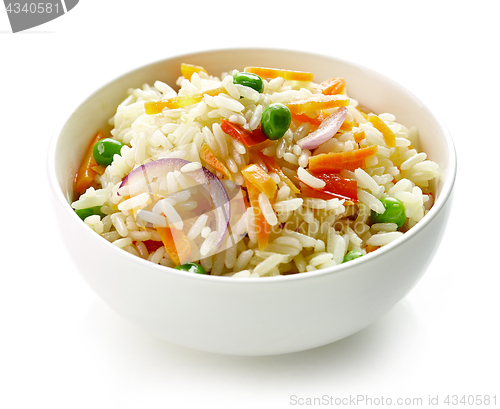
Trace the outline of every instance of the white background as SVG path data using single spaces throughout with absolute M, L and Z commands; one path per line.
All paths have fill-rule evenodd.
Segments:
M 67 15 L 24 32 L 11 34 L 6 12 L 0 9 L 0 123 L 2 183 L 1 195 L 0 362 L 0 407 L 5 408 L 192 408 L 275 408 L 306 407 L 294 398 L 368 396 L 372 398 L 423 398 L 439 396 L 441 408 L 446 395 L 495 395 L 500 407 L 500 306 L 498 193 L 500 96 L 499 11 L 495 1 L 458 2 L 352 1 L 207 1 L 203 2 L 83 0 Z M 337 343 L 305 352 L 279 356 L 250 358 L 212 355 L 173 345 L 143 332 L 113 313 L 84 283 L 62 245 L 49 201 L 45 159 L 50 136 L 67 112 L 99 86 L 129 70 L 166 57 L 206 49 L 227 47 L 279 47 L 327 54 L 368 66 L 393 78 L 434 109 L 448 126 L 455 140 L 459 163 L 452 215 L 438 253 L 423 279 L 405 300 L 373 326 Z

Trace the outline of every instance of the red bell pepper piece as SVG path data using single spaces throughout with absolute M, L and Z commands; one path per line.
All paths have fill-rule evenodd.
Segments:
M 245 146 L 250 147 L 268 140 L 259 127 L 253 131 L 248 130 L 237 124 L 228 121 L 222 118 L 221 123 L 221 128 L 226 134 L 244 144 Z
M 320 198 L 326 200 L 334 198 L 345 199 L 354 202 L 358 202 L 357 191 L 357 181 L 353 179 L 348 179 L 343 177 L 338 174 L 331 173 L 329 174 L 316 174 L 312 173 L 313 176 L 326 182 L 325 188 L 320 189 L 316 189 L 303 184 L 301 186 L 302 194 L 306 197 Z

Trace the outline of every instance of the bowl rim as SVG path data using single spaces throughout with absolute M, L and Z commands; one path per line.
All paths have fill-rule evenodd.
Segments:
M 221 283 L 235 285 L 264 285 L 280 283 L 284 284 L 298 280 L 306 280 L 331 274 L 340 275 L 348 274 L 349 270 L 356 266 L 367 263 L 376 258 L 383 257 L 416 235 L 430 223 L 441 212 L 451 196 L 455 184 L 457 169 L 457 160 L 456 149 L 451 135 L 448 128 L 438 115 L 425 103 L 402 85 L 381 73 L 377 71 L 357 63 L 330 55 L 299 50 L 258 47 L 242 47 L 238 48 L 217 48 L 174 55 L 149 62 L 131 70 L 125 71 L 102 84 L 75 107 L 69 107 L 65 112 L 61 113 L 62 118 L 52 134 L 47 151 L 46 170 L 50 188 L 57 201 L 82 230 L 82 234 L 87 234 L 91 240 L 97 240 L 98 244 L 106 246 L 119 257 L 124 257 L 128 261 L 161 274 L 173 274 L 183 279 L 194 280 L 210 283 Z M 319 270 L 282 276 L 264 277 L 257 278 L 217 276 L 198 274 L 190 274 L 184 271 L 152 263 L 129 253 L 109 242 L 84 224 L 71 207 L 59 186 L 55 168 L 55 156 L 60 134 L 74 113 L 86 102 L 115 81 L 154 65 L 174 59 L 188 58 L 220 52 L 243 51 L 250 52 L 262 52 L 291 53 L 299 55 L 324 58 L 363 70 L 388 82 L 399 88 L 406 97 L 412 98 L 422 106 L 434 119 L 440 127 L 446 144 L 448 160 L 448 166 L 444 183 L 441 190 L 432 207 L 424 217 L 401 237 L 371 253 L 346 263 Z

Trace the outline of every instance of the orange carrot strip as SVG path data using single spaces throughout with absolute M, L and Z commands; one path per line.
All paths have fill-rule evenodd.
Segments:
M 323 82 L 318 85 L 318 89 L 325 95 L 332 95 L 341 94 L 343 91 L 345 87 L 345 81 L 343 78 L 339 77 L 333 77 Z
M 206 70 L 203 67 L 190 64 L 182 63 L 181 64 L 181 70 L 182 76 L 186 79 L 190 81 L 193 74 L 196 73 L 203 72 L 208 74 Z
M 365 159 L 377 153 L 377 145 L 373 145 L 368 147 L 345 152 L 338 152 L 315 155 L 309 158 L 309 171 L 316 173 L 330 173 L 337 172 L 343 169 L 352 170 L 365 166 Z
M 356 143 L 358 143 L 362 140 L 365 139 L 365 134 L 364 130 L 359 130 L 353 134 L 354 138 Z
M 233 180 L 232 176 L 227 168 L 214 154 L 210 149 L 207 144 L 204 144 L 201 149 L 200 153 L 200 157 L 209 165 L 226 176 L 229 180 Z
M 365 247 L 366 253 L 369 253 L 376 250 L 377 249 L 381 247 L 379 246 L 368 245 Z
M 271 79 L 281 77 L 286 80 L 305 81 L 313 81 L 313 74 L 309 72 L 305 72 L 293 70 L 278 69 L 274 68 L 259 67 L 249 66 L 250 67 L 245 67 L 244 72 L 252 73 L 258 75 L 262 78 Z
M 304 113 L 302 114 L 292 114 L 292 119 L 297 122 L 303 123 L 307 122 L 314 126 L 320 126 L 324 119 L 331 115 L 322 111 L 315 117 L 311 117 Z M 344 121 L 339 129 L 343 131 L 351 131 L 354 126 L 353 122 Z
M 258 198 L 261 193 L 259 189 L 247 180 L 247 189 L 250 201 L 252 207 L 254 212 L 255 222 L 255 228 L 259 250 L 263 250 L 267 247 L 269 240 L 269 236 L 271 232 L 272 228 L 267 221 L 260 207 Z
M 311 117 L 306 114 L 292 114 L 292 118 L 293 120 L 298 122 L 303 123 L 307 122 L 315 126 L 319 126 L 326 117 L 322 111 L 320 114 L 315 117 Z
M 106 134 L 102 131 L 98 130 L 88 147 L 83 160 L 80 168 L 74 179 L 74 190 L 78 193 L 83 194 L 94 179 L 97 173 L 94 167 L 98 167 L 93 155 L 93 148 L 96 143 L 100 140 L 106 138 Z
M 292 114 L 302 114 L 309 111 L 316 111 L 349 105 L 349 98 L 343 95 L 317 95 L 319 96 L 314 96 L 306 100 L 301 100 L 293 102 L 286 104 L 290 110 Z
M 288 187 L 296 194 L 300 193 L 300 190 L 295 185 L 283 172 L 278 164 L 274 158 L 266 156 L 262 152 L 258 152 L 259 157 L 260 157 L 268 169 L 273 170 Z
M 256 187 L 269 198 L 273 198 L 277 190 L 277 186 L 273 179 L 259 166 L 255 164 L 251 164 L 243 168 L 241 172 L 246 181 L 250 183 Z
M 369 114 L 368 117 L 368 121 L 373 124 L 373 126 L 383 134 L 384 141 L 385 141 L 388 147 L 395 147 L 395 135 L 391 129 L 385 124 L 383 120 L 381 120 L 378 116 L 373 114 Z
M 344 121 L 339 129 L 340 130 L 345 131 L 347 132 L 352 130 L 354 125 L 353 126 L 353 122 L 350 122 Z
M 145 110 L 146 114 L 150 115 L 157 114 L 162 112 L 164 108 L 174 109 L 183 107 L 191 105 L 198 103 L 203 99 L 204 95 L 215 96 L 221 93 L 227 93 L 227 90 L 223 87 L 219 87 L 217 88 L 211 89 L 198 94 L 178 96 L 165 100 L 156 101 L 150 102 L 145 103 Z
M 165 247 L 167 253 L 173 262 L 177 265 L 183 264 L 189 261 L 191 250 L 191 246 L 187 238 L 182 230 L 179 230 L 173 227 L 156 227 L 156 228 Z

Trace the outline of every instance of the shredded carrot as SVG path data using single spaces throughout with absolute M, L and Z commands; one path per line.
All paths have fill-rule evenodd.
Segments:
M 365 247 L 366 253 L 369 253 L 376 250 L 377 249 L 381 247 L 379 246 L 368 245 Z
M 255 224 L 255 228 L 259 250 L 263 250 L 267 247 L 269 240 L 269 236 L 271 232 L 272 228 L 267 221 L 260 207 L 258 198 L 261 193 L 259 189 L 247 180 L 247 189 L 250 202 L 254 212 Z
M 310 116 L 305 113 L 299 114 L 292 113 L 292 119 L 297 122 L 301 123 L 305 123 L 305 122 L 309 123 L 314 126 L 320 126 L 323 121 L 331 114 L 322 110 L 317 116 Z M 344 121 L 339 129 L 343 131 L 351 131 L 354 126 L 354 122 L 350 122 Z
M 214 96 L 218 95 L 222 93 L 227 93 L 227 90 L 223 87 L 219 87 L 217 88 L 211 89 L 198 94 L 178 96 L 169 99 L 157 101 L 147 102 L 145 104 L 145 110 L 146 114 L 150 115 L 157 114 L 162 112 L 164 108 L 174 109 L 183 107 L 199 103 L 203 99 L 204 95 Z
M 200 157 L 210 166 L 224 175 L 230 180 L 233 180 L 232 176 L 228 169 L 214 154 L 210 149 L 207 144 L 204 144 L 201 149 L 200 153 Z
M 246 181 L 250 183 L 256 187 L 269 198 L 273 198 L 277 190 L 277 186 L 273 179 L 259 166 L 255 164 L 251 164 L 243 168 L 241 172 Z
M 177 265 L 183 264 L 189 261 L 191 250 L 191 246 L 187 238 L 182 230 L 179 230 L 173 227 L 156 227 L 156 228 L 165 247 L 165 249 L 171 260 Z
M 345 152 L 335 152 L 317 155 L 309 157 L 309 171 L 316 173 L 333 173 L 338 172 L 343 169 L 352 170 L 365 166 L 366 157 L 367 158 L 377 153 L 377 145 L 373 145 L 368 147 Z
M 347 132 L 352 130 L 354 125 L 353 122 L 348 122 L 344 120 L 344 121 L 339 129 L 339 130 Z
M 343 78 L 339 77 L 333 77 L 323 82 L 318 85 L 318 89 L 325 95 L 333 95 L 340 94 L 344 91 L 345 85 L 345 81 Z
M 280 69 L 272 68 L 260 67 L 248 66 L 250 67 L 245 67 L 244 72 L 252 73 L 258 75 L 262 78 L 271 79 L 281 77 L 286 80 L 297 81 L 313 81 L 313 74 L 309 72 L 305 72 L 293 70 Z
M 83 160 L 81 166 L 76 175 L 74 181 L 74 190 L 78 193 L 83 194 L 94 179 L 97 173 L 98 167 L 93 155 L 93 149 L 95 144 L 100 140 L 106 138 L 106 134 L 102 130 L 98 130 L 88 147 Z
M 182 76 L 186 79 L 190 81 L 193 74 L 196 73 L 203 72 L 208 74 L 206 70 L 203 67 L 195 65 L 183 63 L 181 63 L 181 70 Z
M 261 152 L 258 152 L 259 157 L 260 157 L 268 169 L 274 171 L 287 186 L 296 194 L 300 193 L 300 191 L 295 185 L 283 172 L 281 168 L 274 158 L 265 155 Z
M 300 114 L 296 114 L 292 113 L 292 118 L 293 120 L 298 122 L 303 123 L 307 122 L 314 126 L 319 126 L 326 117 L 323 112 L 320 112 L 317 116 L 313 117 L 311 117 L 308 115 L 304 113 Z
M 353 134 L 354 138 L 356 143 L 358 143 L 362 140 L 365 139 L 365 133 L 363 129 L 359 130 Z
M 314 96 L 306 100 L 301 100 L 288 103 L 287 106 L 290 110 L 292 114 L 302 114 L 309 111 L 316 111 L 349 105 L 349 98 L 343 95 L 317 95 L 319 96 Z
M 383 135 L 384 140 L 388 147 L 395 147 L 395 135 L 391 129 L 385 124 L 383 120 L 381 120 L 378 116 L 373 114 L 369 114 L 368 116 L 368 120 L 376 129 L 380 131 Z

